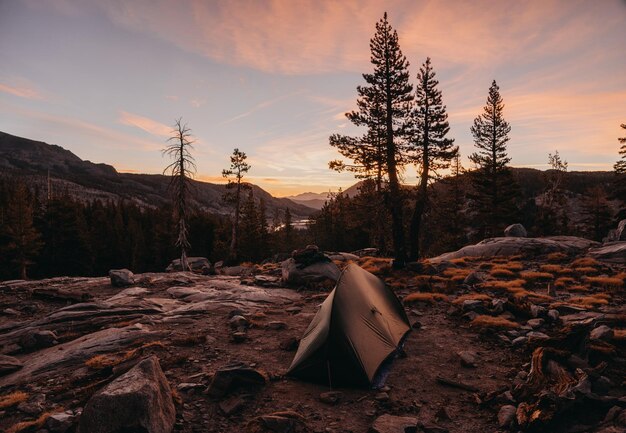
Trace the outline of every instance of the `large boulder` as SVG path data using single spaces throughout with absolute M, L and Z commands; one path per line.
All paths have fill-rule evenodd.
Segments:
M 326 262 L 319 262 L 306 266 L 299 264 L 292 258 L 290 258 L 282 263 L 282 278 L 285 283 L 290 284 L 304 284 L 320 282 L 327 280 L 337 281 L 341 273 L 341 271 L 336 264 L 330 261 Z
M 23 364 L 16 358 L 9 356 L 0 354 L 0 376 L 2 376 L 13 372 L 19 370 L 23 368 Z
M 610 231 L 608 235 L 604 240 L 604 242 L 626 241 L 626 219 L 622 219 L 618 224 L 616 229 Z
M 582 253 L 587 251 L 592 247 L 601 246 L 598 242 L 582 238 L 570 236 L 552 236 L 554 237 L 536 238 L 506 237 L 492 238 L 486 239 L 474 245 L 470 245 L 453 252 L 446 253 L 428 260 L 432 263 L 437 263 L 465 257 L 487 257 L 520 255 L 536 256 L 556 252 L 560 252 L 573 255 Z
M 527 237 L 527 232 L 523 225 L 518 223 L 510 225 L 504 230 L 504 232 L 505 237 L 520 237 L 524 238 Z
M 140 431 L 148 433 L 171 433 L 175 422 L 175 410 L 172 398 L 172 392 L 166 378 L 163 373 L 157 358 L 153 356 L 141 361 L 125 374 L 116 379 L 92 396 L 84 408 L 79 424 L 79 433 L 117 433 L 125 431 Z
M 130 270 L 126 269 L 119 269 L 115 270 L 109 270 L 109 276 L 111 280 L 111 284 L 115 287 L 122 287 L 131 285 L 135 283 L 134 274 Z
M 617 242 L 613 242 L 605 244 L 597 248 L 590 249 L 588 255 L 597 260 L 613 264 L 626 265 L 626 241 L 621 241 Z
M 207 258 L 203 257 L 187 257 L 188 263 L 192 272 L 206 274 L 212 273 L 212 269 L 211 264 Z M 179 272 L 183 271 L 180 259 L 175 259 L 166 267 L 166 272 Z

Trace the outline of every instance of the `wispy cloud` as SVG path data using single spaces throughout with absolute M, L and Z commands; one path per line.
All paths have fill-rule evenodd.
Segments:
M 31 87 L 17 86 L 13 86 L 6 84 L 0 83 L 0 92 L 6 93 L 15 96 L 28 99 L 39 100 L 43 100 L 44 98 L 42 94 L 36 89 Z
M 297 91 L 288 94 L 279 96 L 259 103 L 250 109 L 242 113 L 224 121 L 220 124 L 228 124 L 249 116 L 259 111 L 269 107 L 279 102 L 298 95 L 305 93 L 304 91 Z
M 138 128 L 152 135 L 162 137 L 170 137 L 172 132 L 172 127 L 146 117 L 124 111 L 120 111 L 119 123 Z

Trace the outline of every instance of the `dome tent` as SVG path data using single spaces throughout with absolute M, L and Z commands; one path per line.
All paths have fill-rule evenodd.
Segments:
M 349 264 L 342 273 L 334 289 L 325 300 L 300 341 L 299 347 L 287 374 L 291 376 L 310 381 L 346 385 L 370 386 L 378 382 L 386 360 L 391 360 L 410 329 L 410 325 L 402 305 L 391 289 L 386 286 L 383 281 L 355 264 Z

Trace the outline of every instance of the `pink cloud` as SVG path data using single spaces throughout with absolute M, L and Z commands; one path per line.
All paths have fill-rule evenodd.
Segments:
M 138 128 L 152 135 L 163 137 L 170 137 L 172 132 L 172 127 L 161 123 L 149 118 L 135 114 L 122 111 L 120 111 L 119 123 Z
M 20 86 L 20 87 L 16 86 L 12 86 L 5 84 L 0 83 L 0 92 L 8 93 L 9 94 L 23 98 L 30 99 L 40 100 L 44 99 L 40 92 L 33 88 Z

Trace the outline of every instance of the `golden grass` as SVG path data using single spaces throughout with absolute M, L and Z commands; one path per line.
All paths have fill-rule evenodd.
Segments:
M 461 258 L 451 259 L 450 262 L 457 265 L 464 265 L 466 264 L 468 260 L 467 257 L 463 257 Z
M 568 302 L 578 305 L 590 307 L 595 307 L 604 305 L 608 305 L 610 297 L 605 294 L 596 294 L 582 297 L 572 297 Z
M 479 315 L 470 322 L 470 326 L 474 327 L 497 328 L 518 328 L 520 325 L 517 323 L 501 317 L 497 316 L 496 317 L 487 315 Z
M 516 274 L 510 270 L 499 266 L 495 266 L 497 267 L 493 267 L 489 273 L 492 277 L 497 278 L 515 278 Z
M 425 302 L 434 303 L 440 301 L 447 301 L 450 299 L 446 295 L 439 293 L 431 293 L 418 292 L 407 295 L 403 300 L 404 303 L 419 302 Z
M 521 278 L 529 282 L 544 281 L 548 281 L 554 279 L 554 275 L 551 274 L 546 272 L 527 271 L 525 272 L 521 272 L 520 275 Z
M 624 280 L 620 278 L 610 277 L 603 277 L 586 277 L 584 281 L 594 286 L 600 287 L 608 289 L 621 289 L 624 285 Z
M 495 264 L 503 264 L 509 262 L 509 257 L 495 257 L 493 258 L 492 258 L 491 262 Z
M 552 301 L 553 299 L 552 297 L 547 295 L 526 290 L 522 288 L 516 287 L 508 288 L 508 292 L 512 293 L 513 297 L 516 299 L 524 299 L 528 298 L 537 301 Z
M 100 370 L 106 368 L 113 367 L 136 357 L 146 348 L 155 347 L 165 348 L 165 345 L 159 341 L 155 341 L 143 345 L 134 349 L 110 355 L 97 355 L 85 361 L 85 365 L 90 368 L 96 370 Z
M 5 409 L 18 404 L 27 400 L 28 398 L 28 394 L 24 392 L 20 391 L 16 391 L 0 397 L 0 409 Z
M 465 279 L 472 271 L 471 269 L 463 268 L 451 268 L 444 270 L 443 275 L 449 278 L 452 282 L 461 282 L 465 280 Z
M 485 289 L 494 290 L 504 291 L 514 287 L 521 288 L 526 282 L 525 280 L 517 279 L 516 280 L 504 281 L 499 280 L 487 281 L 481 284 L 480 288 L 481 287 Z
M 521 271 L 524 269 L 524 265 L 520 262 L 512 261 L 508 261 L 508 262 L 498 265 L 499 268 L 503 268 L 512 271 Z
M 574 269 L 567 267 L 562 267 L 557 273 L 558 275 L 563 276 L 573 276 L 577 274 L 577 271 Z
M 626 329 L 614 329 L 614 337 L 612 337 L 616 340 L 626 340 Z
M 477 293 L 473 293 L 469 294 L 465 294 L 459 296 L 451 302 L 454 304 L 462 304 L 464 301 L 469 300 L 476 300 L 487 301 L 492 299 L 489 295 Z
M 551 264 L 545 264 L 540 266 L 540 271 L 543 272 L 554 274 L 559 273 L 564 269 L 561 265 Z
M 560 289 L 564 289 L 575 284 L 576 279 L 569 277 L 561 277 L 556 280 L 554 284 L 555 288 Z
M 558 262 L 566 260 L 568 257 L 565 253 L 559 252 L 553 252 L 555 253 L 551 253 L 546 256 L 546 260 L 550 262 Z
M 587 292 L 591 289 L 587 286 L 583 285 L 575 285 L 567 287 L 567 291 L 572 292 Z
M 588 267 L 600 267 L 601 265 L 598 261 L 592 258 L 588 257 L 585 257 L 574 260 L 571 264 L 571 266 L 575 268 Z
M 482 262 L 481 264 L 480 262 L 479 268 L 484 270 L 492 268 L 494 265 L 493 263 L 487 262 Z
M 366 256 L 367 257 L 362 257 L 359 261 L 359 265 L 364 269 L 369 272 L 374 273 L 380 273 L 389 272 L 391 269 L 391 259 Z
M 6 431 L 6 433 L 19 433 L 25 431 L 34 431 L 42 428 L 46 422 L 48 418 L 56 412 L 44 412 L 35 420 L 29 421 L 25 421 L 19 422 L 10 427 Z
M 574 270 L 576 274 L 583 276 L 587 275 L 591 275 L 599 273 L 599 270 L 593 267 L 576 267 Z

